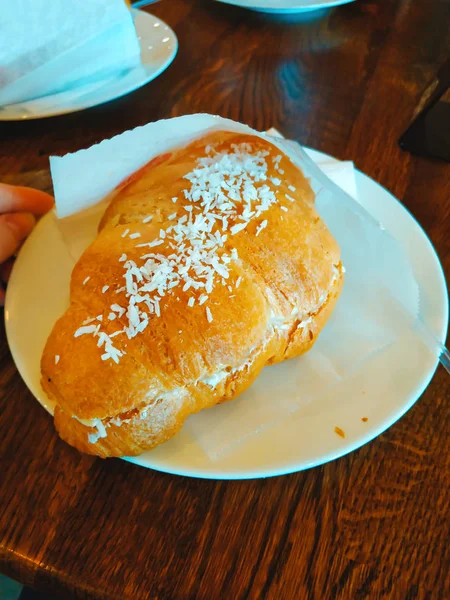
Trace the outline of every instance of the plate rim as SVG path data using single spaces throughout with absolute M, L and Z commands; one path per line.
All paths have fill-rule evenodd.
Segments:
M 400 404 L 396 410 L 377 426 L 373 426 L 368 432 L 357 435 L 349 443 L 305 464 L 291 464 L 276 468 L 264 469 L 260 467 L 256 467 L 242 471 L 230 469 L 222 473 L 217 468 L 205 471 L 204 467 L 184 469 L 159 464 L 155 465 L 146 464 L 139 460 L 142 455 L 135 457 L 120 457 L 124 461 L 141 467 L 168 474 L 201 479 L 224 480 L 240 480 L 265 478 L 279 476 L 303 471 L 335 460 L 358 449 L 388 429 L 410 410 L 423 394 L 433 378 L 439 363 L 437 356 L 432 365 L 419 381 L 420 385 Z M 448 288 L 444 270 L 436 250 L 427 234 L 415 217 L 390 191 L 360 170 L 355 168 L 355 172 L 358 176 L 366 179 L 379 188 L 388 196 L 390 202 L 394 201 L 394 206 L 404 211 L 405 214 L 417 228 L 417 233 L 427 245 L 439 276 L 440 283 L 444 291 L 442 311 L 442 331 L 437 332 L 444 342 L 448 333 L 449 319 L 449 305 Z M 7 290 L 5 302 L 5 323 L 6 335 L 11 354 L 24 383 L 28 387 L 19 367 L 20 361 L 16 359 L 16 351 L 10 343 L 9 319 L 6 317 L 9 313 L 8 307 L 9 295 Z M 331 156 L 316 150 L 306 149 L 314 156 L 321 159 L 338 160 Z M 30 392 L 43 407 L 48 410 L 29 388 Z M 51 217 L 48 213 L 45 218 Z
M 329 9 L 354 2 L 357 0 L 316 0 L 316 5 L 304 6 L 266 6 L 258 5 L 259 0 L 251 0 L 255 4 L 246 3 L 245 0 L 235 0 L 215 0 L 219 2 L 262 13 L 286 15 L 291 14 L 299 14 L 328 9 Z
M 164 21 L 145 11 L 137 9 L 132 9 L 132 13 L 139 13 L 139 18 L 149 18 L 153 23 L 157 22 L 165 26 L 173 38 L 174 47 L 170 57 L 157 69 L 152 73 L 150 77 L 146 76 L 140 81 L 116 95 L 91 104 L 88 99 L 87 104 L 58 109 L 51 109 L 47 112 L 39 113 L 33 113 L 29 115 L 8 115 L 7 111 L 5 116 L 0 109 L 0 122 L 17 122 L 28 121 L 51 118 L 79 112 L 102 105 L 107 103 L 112 102 L 137 90 L 151 82 L 162 74 L 173 62 L 178 52 L 179 45 L 177 36 L 172 28 Z M 145 68 L 145 63 L 140 62 L 137 66 L 123 74 L 122 77 L 126 76 L 135 69 L 144 66 Z M 0 107 L 2 109 L 8 109 L 8 107 L 20 106 L 23 103 L 18 103 Z M 138 38 L 139 44 L 142 51 L 143 41 Z M 112 77 L 110 81 L 115 82 L 118 78 Z M 89 99 L 89 93 L 85 98 Z M 105 83 L 107 86 L 108 79 Z

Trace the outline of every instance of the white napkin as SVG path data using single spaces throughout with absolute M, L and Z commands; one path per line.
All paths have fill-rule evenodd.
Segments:
M 318 400 L 323 394 L 362 367 L 366 361 L 395 341 L 409 325 L 398 317 L 398 311 L 392 300 L 393 295 L 413 319 L 418 313 L 418 290 L 411 268 L 399 246 L 355 200 L 357 195 L 353 164 L 320 159 L 321 171 L 298 145 L 270 136 L 270 141 L 280 147 L 304 170 L 316 192 L 316 207 L 340 244 L 343 262 L 347 270 L 344 288 L 333 315 L 313 349 L 305 356 L 274 366 L 265 368 L 252 387 L 237 399 L 191 416 L 186 424 L 208 456 L 213 460 L 234 449 L 244 439 Z M 184 144 L 214 128 L 266 136 L 238 123 L 210 115 L 191 115 L 146 125 L 71 155 L 50 158 L 58 215 L 66 217 L 57 221 L 74 261 L 95 237 L 97 224 L 104 210 L 106 197 L 126 177 L 153 158 L 171 148 Z
M 16 0 L 4 3 L 0 12 L 0 106 L 26 101 L 62 92 L 72 87 L 91 86 L 139 63 L 140 49 L 131 14 L 123 0 L 94 0 L 70 2 L 66 0 Z

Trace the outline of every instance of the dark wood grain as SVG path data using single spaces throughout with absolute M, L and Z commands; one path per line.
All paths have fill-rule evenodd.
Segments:
M 81 455 L 58 439 L 50 419 L 26 389 L 13 364 L 2 328 L 0 336 L 0 569 L 19 580 L 63 598 L 116 600 L 165 599 L 291 599 L 310 600 L 449 599 L 449 416 L 450 380 L 441 367 L 420 400 L 401 420 L 376 440 L 344 458 L 310 471 L 268 480 L 221 482 L 187 479 L 145 470 L 118 460 L 101 461 Z M 357 166 L 392 191 L 420 221 L 440 254 L 446 275 L 450 275 L 450 168 L 445 162 L 414 157 L 400 150 L 397 143 L 424 89 L 449 54 L 450 3 L 445 0 L 359 0 L 310 20 L 271 18 L 209 1 L 165 0 L 151 8 L 177 31 L 181 50 L 171 67 L 155 81 L 121 100 L 80 113 L 52 119 L 0 125 L 0 178 L 49 189 L 48 156 L 81 149 L 121 131 L 160 118 L 202 111 L 220 114 L 262 129 L 273 125 L 290 137 L 337 157 L 354 159 Z

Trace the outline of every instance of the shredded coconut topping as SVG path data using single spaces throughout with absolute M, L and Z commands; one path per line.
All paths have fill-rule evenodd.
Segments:
M 197 160 L 194 169 L 184 177 L 188 185 L 182 191 L 183 203 L 178 211 L 168 216 L 169 226 L 159 231 L 159 237 L 150 242 L 137 244 L 137 248 L 146 248 L 148 252 L 139 257 L 143 261 L 140 265 L 123 254 L 118 261 L 124 263 L 125 292 L 128 305 L 123 307 L 113 303 L 110 308 L 108 320 L 123 319 L 124 329 L 111 335 L 124 332 L 130 340 L 146 328 L 152 315 L 160 317 L 161 311 L 160 301 L 167 295 L 181 291 L 189 292 L 188 307 L 206 303 L 215 285 L 227 285 L 230 277 L 230 262 L 239 260 L 237 249 L 224 247 L 230 245 L 230 237 L 244 231 L 252 220 L 257 222 L 256 236 L 269 224 L 266 218 L 258 224 L 258 219 L 273 205 L 278 203 L 276 189 L 281 183 L 280 179 L 268 176 L 268 166 L 266 160 L 270 153 L 265 150 L 254 151 L 249 142 L 231 146 L 230 152 L 219 152 L 212 146 L 205 147 L 205 155 Z M 103 360 L 111 359 L 117 362 L 122 353 L 112 345 L 111 337 L 94 326 L 86 326 L 78 329 L 74 336 L 90 333 L 98 337 L 98 347 L 104 346 Z M 271 159 L 278 171 L 282 156 Z M 205 310 L 208 323 L 214 319 L 207 305 Z M 164 253 L 158 252 L 157 247 L 164 244 Z M 130 239 L 138 238 L 140 233 L 128 235 Z M 242 278 L 238 277 L 234 285 L 238 288 Z M 145 218 L 143 222 L 151 221 L 151 216 Z M 172 200 L 175 204 L 179 199 L 173 196 Z M 128 230 L 121 235 L 129 234 Z
M 267 220 L 263 220 L 259 226 L 257 227 L 256 232 L 256 236 L 258 236 L 261 231 L 267 226 L 268 222 Z

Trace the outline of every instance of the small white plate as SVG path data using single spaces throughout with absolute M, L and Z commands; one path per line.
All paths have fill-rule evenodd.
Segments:
M 366 363 L 363 369 L 321 399 L 298 411 L 286 419 L 246 439 L 231 452 L 217 460 L 210 460 L 186 426 L 171 442 L 129 460 L 145 467 L 176 474 L 205 478 L 232 479 L 267 477 L 303 470 L 332 460 L 360 447 L 388 428 L 408 410 L 425 390 L 437 366 L 437 361 L 412 333 L 400 339 Z M 73 264 L 51 213 L 42 219 L 21 250 L 12 273 L 7 292 L 5 314 L 7 338 L 17 367 L 29 389 L 50 413 L 53 408 L 40 385 L 40 359 L 45 342 L 56 319 L 64 312 L 69 302 L 69 283 Z M 403 246 L 415 270 L 418 282 L 426 294 L 421 300 L 421 313 L 426 324 L 441 340 L 445 339 L 448 322 L 448 296 L 444 275 L 438 258 L 428 238 L 415 220 L 391 194 L 367 176 L 357 171 L 356 179 L 359 201 Z M 295 361 L 269 368 L 279 369 L 295 378 Z M 312 150 L 311 155 L 315 160 L 330 158 Z M 335 433 L 336 425 L 346 432 L 344 440 Z M 245 402 L 245 394 L 232 402 Z
M 356 1 L 354 0 L 216 0 L 220 2 L 237 6 L 260 12 L 278 14 L 295 14 L 330 8 Z
M 8 121 L 36 119 L 66 114 L 79 111 L 108 102 L 125 95 L 141 87 L 159 76 L 172 62 L 177 52 L 178 46 L 177 37 L 170 27 L 152 15 L 138 10 L 133 10 L 134 21 L 141 49 L 141 64 L 113 78 L 104 80 L 25 103 L 12 104 L 0 108 L 0 121 Z

